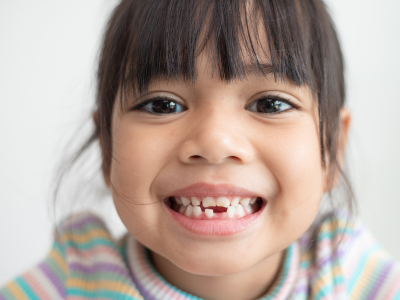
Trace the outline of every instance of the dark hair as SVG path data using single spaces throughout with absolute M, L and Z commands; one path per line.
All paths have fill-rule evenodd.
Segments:
M 227 82 L 245 78 L 249 69 L 244 67 L 250 61 L 252 71 L 263 76 L 266 75 L 259 59 L 260 55 L 267 56 L 276 80 L 288 80 L 298 86 L 309 85 L 318 104 L 320 141 L 322 165 L 328 168 L 332 185 L 335 174 L 340 173 L 350 194 L 348 205 L 351 210 L 353 203 L 351 187 L 337 160 L 337 153 L 339 145 L 339 114 L 345 100 L 345 88 L 343 72 L 343 59 L 335 28 L 324 4 L 321 0 L 200 0 L 122 0 L 114 10 L 108 23 L 104 36 L 98 65 L 96 104 L 94 115 L 95 127 L 90 137 L 77 153 L 72 161 L 76 161 L 93 142 L 99 140 L 103 159 L 102 168 L 105 177 L 109 176 L 112 153 L 111 118 L 114 103 L 119 90 L 133 90 L 144 94 L 150 82 L 156 79 L 181 79 L 193 83 L 196 79 L 196 59 L 201 52 L 206 51 L 217 61 L 216 71 L 221 79 Z M 266 35 L 268 45 L 262 45 L 259 38 L 262 34 Z

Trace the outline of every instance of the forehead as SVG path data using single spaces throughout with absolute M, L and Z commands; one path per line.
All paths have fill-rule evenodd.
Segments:
M 136 29 L 131 33 L 128 57 L 122 64 L 127 76 L 122 79 L 122 86 L 133 88 L 141 93 L 146 91 L 151 81 L 177 79 L 194 83 L 197 79 L 199 60 L 207 57 L 208 67 L 212 74 L 227 82 L 239 79 L 244 79 L 249 75 L 255 74 L 265 76 L 271 73 L 277 78 L 287 79 L 299 86 L 310 81 L 310 72 L 305 72 L 306 55 L 297 6 L 295 0 L 275 1 L 247 1 L 243 0 L 223 1 L 206 0 L 194 2 L 194 7 L 191 1 L 149 1 L 145 4 L 138 5 L 139 9 L 133 20 L 132 28 Z

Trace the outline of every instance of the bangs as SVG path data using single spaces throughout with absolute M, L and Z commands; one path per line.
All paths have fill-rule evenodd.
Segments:
M 118 28 L 123 28 L 116 51 L 122 54 L 114 65 L 120 66 L 119 86 L 124 90 L 132 88 L 141 94 L 146 93 L 150 82 L 159 79 L 167 80 L 178 79 L 190 82 L 196 82 L 196 60 L 203 51 L 208 55 L 212 74 L 216 73 L 222 81 L 244 80 L 250 73 L 265 76 L 273 72 L 276 80 L 280 79 L 289 80 L 296 85 L 311 84 L 312 80 L 309 52 L 306 48 L 310 43 L 305 39 L 308 26 L 301 24 L 299 14 L 300 7 L 295 0 L 255 1 L 238 0 L 228 1 L 206 0 L 201 1 L 185 0 L 162 1 L 158 0 L 134 0 L 126 4 Z

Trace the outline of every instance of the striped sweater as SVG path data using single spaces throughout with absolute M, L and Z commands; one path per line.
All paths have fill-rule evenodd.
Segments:
M 71 217 L 64 221 L 57 231 L 53 248 L 45 260 L 36 267 L 19 277 L 0 290 L 0 300 L 23 299 L 118 299 L 147 300 L 165 299 L 175 300 L 200 299 L 169 284 L 157 271 L 151 262 L 148 250 L 141 245 L 131 236 L 127 234 L 121 241 L 115 241 L 102 221 L 96 216 L 89 214 L 79 214 Z M 380 299 L 384 300 L 400 299 L 400 264 L 392 259 L 373 239 L 363 225 L 357 222 L 351 223 L 342 213 L 333 213 L 326 216 L 299 239 L 286 249 L 284 262 L 274 285 L 262 299 L 292 300 L 321 299 Z

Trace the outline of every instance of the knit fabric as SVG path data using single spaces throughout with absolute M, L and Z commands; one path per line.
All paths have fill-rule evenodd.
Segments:
M 148 250 L 138 243 L 132 236 L 128 235 L 118 242 L 113 239 L 103 222 L 98 218 L 90 214 L 81 214 L 71 217 L 63 222 L 57 231 L 53 248 L 47 258 L 36 267 L 13 281 L 0 290 L 0 300 L 23 299 L 114 299 L 151 300 L 168 299 L 173 300 L 200 299 L 169 284 L 157 271 L 152 264 Z M 326 216 L 299 239 L 286 249 L 284 262 L 274 285 L 262 299 L 290 300 L 327 299 L 365 299 L 400 300 L 400 264 L 391 258 L 374 240 L 362 224 L 350 222 L 345 214 L 333 213 Z

